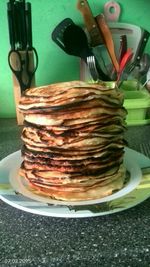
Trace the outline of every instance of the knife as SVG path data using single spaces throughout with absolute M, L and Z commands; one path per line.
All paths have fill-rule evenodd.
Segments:
M 137 51 L 135 55 L 136 62 L 139 63 L 143 54 L 145 47 L 150 36 L 150 33 L 148 32 L 149 31 L 143 30 L 142 36 L 140 41 L 138 47 Z
M 104 43 L 99 29 L 94 17 L 93 16 L 92 12 L 88 3 L 87 0 L 78 0 L 77 4 L 77 8 L 82 14 L 84 21 L 86 27 L 90 37 L 91 42 L 91 46 L 95 47 L 96 46 L 100 45 Z
M 138 45 L 138 47 L 133 61 L 129 67 L 128 74 L 130 74 L 133 70 L 135 67 L 136 66 L 140 65 L 140 61 L 144 51 L 145 47 L 150 36 L 150 32 L 149 32 L 145 30 L 143 30 L 142 36 Z

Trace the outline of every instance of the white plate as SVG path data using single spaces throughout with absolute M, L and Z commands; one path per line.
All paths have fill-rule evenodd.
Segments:
M 113 213 L 118 212 L 136 205 L 144 200 L 150 196 L 150 180 L 149 175 L 142 175 L 141 170 L 141 166 L 138 165 L 141 161 L 143 166 L 150 166 L 150 161 L 146 157 L 139 153 L 130 149 L 126 148 L 125 153 L 125 164 L 127 168 L 130 173 L 130 180 L 123 189 L 115 193 L 110 196 L 97 200 L 91 201 L 72 202 L 52 201 L 47 198 L 38 196 L 32 193 L 25 188 L 22 183 L 17 174 L 20 166 L 21 161 L 21 157 L 20 150 L 14 153 L 3 159 L 0 163 L 0 198 L 7 203 L 19 209 L 29 212 L 33 213 L 47 216 L 62 217 L 73 217 L 71 218 L 99 216 Z

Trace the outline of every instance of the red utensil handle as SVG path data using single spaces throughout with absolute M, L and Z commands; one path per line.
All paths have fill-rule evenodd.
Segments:
M 133 55 L 133 52 L 131 48 L 128 48 L 126 53 L 124 55 L 120 63 L 119 67 L 119 71 L 117 77 L 117 81 L 119 81 L 122 73 L 124 70 L 128 62 L 132 59 Z

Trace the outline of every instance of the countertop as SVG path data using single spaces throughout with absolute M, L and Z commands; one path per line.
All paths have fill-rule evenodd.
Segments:
M 69 267 L 83 266 L 90 267 L 150 267 L 150 198 L 136 206 L 121 212 L 104 216 L 85 218 L 56 218 L 37 215 L 22 211 L 0 201 L 0 267 L 15 266 L 24 266 L 28 267 L 32 266 Z M 2 159 L 11 153 L 21 148 L 21 141 L 20 136 L 22 127 L 18 126 L 15 119 L 0 119 L 0 159 Z M 129 127 L 126 136 L 129 147 L 138 151 L 141 151 L 142 144 L 149 142 L 150 134 L 150 125 L 142 126 Z

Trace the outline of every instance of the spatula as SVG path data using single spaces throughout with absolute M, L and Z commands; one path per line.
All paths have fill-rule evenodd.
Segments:
M 87 56 L 91 55 L 91 51 L 88 45 L 87 38 L 85 32 L 78 26 L 69 18 L 66 18 L 63 20 L 56 26 L 51 35 L 52 40 L 64 51 L 68 54 L 81 57 L 82 59 L 86 59 Z M 84 56 L 83 54 L 84 52 Z
M 54 42 L 63 50 L 67 53 L 66 49 L 63 42 L 63 36 L 64 32 L 68 26 L 74 24 L 74 23 L 71 18 L 66 18 L 63 20 L 56 26 L 51 34 L 51 37 Z
M 85 33 L 83 29 L 77 25 L 76 24 L 72 24 L 68 26 L 64 31 L 62 40 L 66 51 L 67 51 L 68 54 L 80 57 L 81 58 L 86 62 L 87 55 L 88 56 L 92 55 L 92 52 L 90 47 L 89 47 L 87 38 Z

